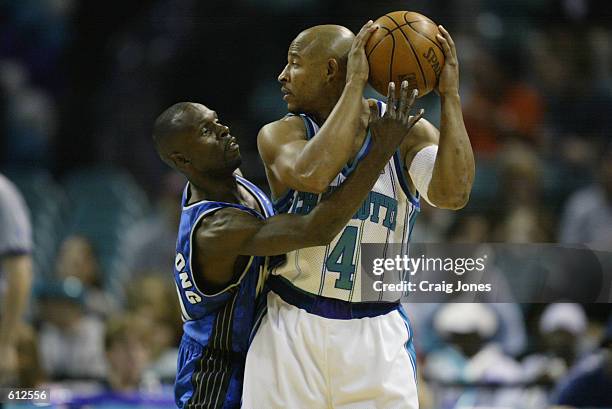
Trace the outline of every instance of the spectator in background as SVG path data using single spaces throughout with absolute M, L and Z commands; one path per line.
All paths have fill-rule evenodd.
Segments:
M 0 174 L 0 295 L 1 302 L 0 308 L 0 386 L 14 383 L 18 366 L 18 357 L 16 347 L 17 341 L 16 337 L 30 294 L 32 278 L 32 235 L 28 210 L 23 199 L 17 189 L 7 178 Z
M 523 361 L 523 366 L 526 378 L 530 381 L 547 385 L 554 384 L 567 374 L 579 357 L 579 344 L 587 329 L 587 318 L 583 309 L 579 304 L 563 303 L 555 303 L 548 306 L 543 312 L 539 322 L 538 353 L 526 357 Z
M 175 255 L 176 240 L 181 210 L 177 203 L 186 182 L 183 176 L 173 171 L 167 173 L 162 182 L 162 186 L 156 204 L 156 209 L 150 216 L 133 226 L 126 234 L 124 246 L 129 257 L 125 277 L 125 281 L 139 277 L 144 273 L 161 275 L 165 277 L 172 271 Z
M 534 152 L 521 143 L 512 143 L 507 146 L 498 159 L 501 166 L 498 197 L 498 201 L 491 219 L 495 221 L 492 237 L 493 241 L 518 243 L 547 242 L 551 240 L 552 220 L 546 209 L 542 205 L 542 164 Z
M 573 244 L 588 244 L 592 249 L 605 250 L 612 250 L 612 144 L 610 144 L 600 160 L 598 168 L 597 179 L 594 184 L 573 194 L 567 202 L 560 226 L 560 233 L 559 242 Z
M 110 390 L 117 393 L 125 393 L 141 391 L 146 392 L 152 392 L 160 389 L 160 384 L 152 373 L 145 371 L 150 362 L 150 353 L 147 340 L 157 329 L 136 315 L 129 314 L 110 318 L 106 324 L 105 337 L 104 341 L 106 354 L 107 368 L 106 386 Z
M 84 290 L 79 280 L 71 277 L 61 281 L 56 281 L 44 284 L 39 293 L 41 326 L 39 332 L 39 341 L 43 366 L 51 380 L 99 380 L 103 378 L 105 373 L 105 366 L 103 342 L 104 334 L 104 323 L 94 315 L 86 313 L 84 306 Z
M 571 406 L 571 407 L 608 408 L 612 407 L 612 316 L 608 323 L 604 336 L 600 351 L 595 355 L 581 363 L 570 375 L 568 379 L 559 385 L 555 394 L 556 398 L 554 400 L 557 404 Z
M 87 294 L 85 301 L 85 306 L 87 311 L 104 318 L 116 311 L 118 307 L 115 299 L 111 297 L 109 293 L 105 292 L 103 288 L 103 277 L 93 244 L 90 240 L 83 236 L 74 235 L 66 238 L 61 245 L 56 264 L 56 277 L 61 280 L 71 277 L 78 279 L 83 286 Z
M 473 404 L 506 405 L 513 407 L 517 397 L 516 391 L 510 389 L 492 393 L 482 393 L 477 389 L 468 388 L 470 384 L 511 385 L 521 380 L 521 367 L 515 360 L 504 354 L 498 343 L 490 342 L 498 327 L 498 320 L 493 310 L 487 304 L 461 303 L 459 304 L 446 304 L 439 310 L 434 319 L 434 327 L 447 344 L 441 349 L 432 353 L 426 358 L 424 372 L 427 379 L 438 385 L 435 394 L 438 398 L 437 407 L 451 407 L 465 400 Z M 454 387 L 468 385 L 467 389 Z
M 150 353 L 151 371 L 165 382 L 173 383 L 176 375 L 176 364 L 178 356 L 178 346 L 182 332 L 179 306 L 176 297 L 176 291 L 173 284 L 161 276 L 149 275 L 129 283 L 127 291 L 127 304 L 128 310 L 144 322 L 148 323 L 154 330 L 147 339 L 147 349 Z
M 475 79 L 471 92 L 466 99 L 464 111 L 465 123 L 475 150 L 478 154 L 492 155 L 497 153 L 504 137 L 517 137 L 533 145 L 538 145 L 540 137 L 540 127 L 544 114 L 544 101 L 539 92 L 521 79 L 518 65 L 521 60 L 520 56 L 508 55 L 498 55 L 481 47 L 473 55 L 472 60 L 468 61 L 471 74 Z

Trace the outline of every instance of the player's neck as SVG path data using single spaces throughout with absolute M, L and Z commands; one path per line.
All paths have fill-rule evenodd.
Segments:
M 198 202 L 204 200 L 231 203 L 241 203 L 237 183 L 233 173 L 221 176 L 217 176 L 212 179 L 203 177 L 201 178 L 190 179 L 190 191 L 191 195 L 189 199 L 189 203 Z

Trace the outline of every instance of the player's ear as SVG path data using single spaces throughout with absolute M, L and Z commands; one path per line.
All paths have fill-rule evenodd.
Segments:
M 331 80 L 332 79 L 338 75 L 339 75 L 340 71 L 340 66 L 338 62 L 335 58 L 329 58 L 327 62 L 326 72 L 327 78 Z
M 181 170 L 185 169 L 191 162 L 188 158 L 185 157 L 182 153 L 178 152 L 172 152 L 168 157 L 169 160 L 176 169 Z

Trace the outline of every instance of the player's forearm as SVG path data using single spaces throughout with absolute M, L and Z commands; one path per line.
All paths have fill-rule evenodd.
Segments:
M 363 90 L 364 86 L 358 81 L 349 81 L 345 86 L 344 90 L 339 100 L 321 128 L 314 137 L 308 143 L 298 158 L 295 164 L 295 171 L 303 177 L 311 181 L 313 185 L 318 186 L 320 191 L 326 188 L 337 175 L 350 158 L 352 146 L 361 126 L 361 116 L 364 110 Z
M 381 171 L 395 151 L 399 145 L 388 139 L 385 143 L 373 143 L 368 154 L 358 165 L 355 171 L 343 183 L 316 206 L 308 216 L 310 224 L 309 230 L 318 230 L 318 234 L 322 236 L 324 244 L 328 244 L 348 222 L 357 211 L 365 198 L 371 190 L 379 176 Z
M 344 183 L 327 196 L 307 215 L 281 214 L 268 219 L 259 226 L 256 233 L 241 246 L 241 254 L 266 256 L 280 254 L 302 248 L 329 244 L 354 215 L 379 176 L 381 170 L 395 151 L 398 145 L 388 140 L 386 144 L 376 144 L 371 147 L 370 151 Z
M 7 258 L 2 264 L 6 277 L 7 290 L 2 300 L 2 312 L 0 320 L 0 346 L 4 346 L 12 344 L 17 326 L 21 319 L 29 298 L 32 278 L 32 264 L 30 255 L 24 255 Z
M 440 130 L 440 138 L 436 160 L 428 192 L 429 199 L 439 207 L 454 209 L 460 209 L 466 205 L 471 191 L 474 178 L 475 166 L 473 153 L 468 135 L 463 120 L 459 95 L 441 95 L 442 104 Z

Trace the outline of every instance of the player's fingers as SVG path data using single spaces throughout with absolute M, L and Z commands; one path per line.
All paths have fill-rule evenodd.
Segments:
M 407 105 L 406 110 L 406 116 L 408 116 L 411 109 L 414 104 L 415 101 L 418 96 L 418 89 L 414 88 L 410 93 L 410 99 Z
M 455 58 L 450 48 L 450 46 L 446 38 L 439 34 L 437 34 L 436 37 L 438 41 L 442 46 L 446 62 L 452 64 Z
M 396 114 L 395 89 L 395 82 L 391 81 L 388 86 L 387 101 L 387 106 L 386 110 L 385 115 L 386 116 L 394 118 Z
M 455 43 L 450 34 L 442 25 L 441 26 L 440 24 L 439 29 L 442 33 L 444 37 L 447 41 L 448 43 L 453 56 L 455 59 L 457 58 L 456 51 Z
M 398 112 L 399 117 L 402 118 L 407 117 L 408 108 L 409 104 L 409 98 L 408 81 L 403 80 L 401 84 L 400 93 L 399 107 Z
M 352 43 L 356 46 L 363 46 L 369 37 L 369 36 L 373 31 L 373 27 L 375 27 L 372 20 L 369 20 L 360 30 L 356 37 L 355 36 L 354 43 Z
M 408 124 L 409 124 L 409 127 L 411 127 L 417 122 L 421 119 L 424 114 L 424 109 L 420 109 L 415 116 L 411 117 Z

